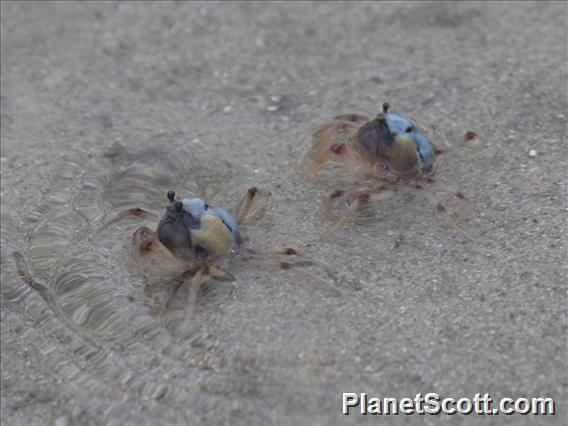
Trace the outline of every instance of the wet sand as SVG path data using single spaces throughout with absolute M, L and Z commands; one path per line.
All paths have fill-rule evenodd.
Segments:
M 1 3 L 1 193 L 2 197 L 1 418 L 3 425 L 54 424 L 469 424 L 566 424 L 566 318 L 567 70 L 566 3 L 134 3 Z M 298 163 L 309 147 L 308 131 L 334 115 L 349 112 L 376 115 L 383 102 L 415 119 L 435 141 L 473 129 L 488 138 L 489 145 L 478 153 L 462 149 L 448 155 L 441 179 L 467 196 L 465 226 L 475 238 L 470 241 L 448 228 L 425 199 L 394 198 L 357 217 L 333 238 L 321 238 L 330 223 L 321 215 L 320 203 L 331 191 L 356 182 L 332 177 L 309 183 L 298 171 Z M 273 207 L 245 228 L 251 244 L 260 247 L 291 246 L 333 265 L 342 293 L 320 282 L 322 271 L 291 272 L 238 264 L 231 269 L 237 281 L 205 285 L 188 334 L 177 332 L 183 302 L 167 300 L 168 290 L 138 273 L 127 255 L 132 233 L 140 223 L 134 220 L 95 235 L 99 222 L 119 209 L 137 205 L 162 212 L 166 189 L 198 194 L 231 207 L 251 184 L 273 192 Z M 488 393 L 493 397 L 554 397 L 558 407 L 556 416 L 381 416 L 341 415 L 342 391 L 386 397 L 414 397 L 418 392 L 458 398 Z M 452 214 L 458 208 L 454 200 L 439 193 Z M 22 261 L 33 271 L 22 274 Z

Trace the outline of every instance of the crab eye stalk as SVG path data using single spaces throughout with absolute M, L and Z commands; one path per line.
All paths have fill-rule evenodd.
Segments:
M 178 213 L 182 211 L 183 207 L 183 203 L 181 201 L 177 201 L 176 203 L 175 201 L 175 209 L 177 213 L 178 211 Z
M 387 113 L 390 107 L 389 103 L 385 102 L 386 103 L 383 103 L 382 107 L 383 109 L 383 113 Z
M 170 202 L 173 202 L 175 197 L 175 192 L 172 190 L 171 190 L 167 192 L 167 197 Z
M 406 133 L 410 133 L 414 130 L 413 127 L 410 126 L 406 128 L 405 131 Z

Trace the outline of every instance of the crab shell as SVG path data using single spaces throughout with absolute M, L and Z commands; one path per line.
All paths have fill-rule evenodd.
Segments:
M 243 241 L 238 230 L 236 220 L 229 213 L 222 209 L 209 206 L 200 198 L 188 198 L 181 201 L 172 200 L 160 222 L 156 232 L 157 240 L 176 258 L 187 260 L 206 260 L 210 261 L 224 257 L 229 253 L 234 244 L 240 245 Z M 143 240 L 140 235 L 136 242 L 143 247 Z
M 397 113 L 381 113 L 374 119 L 361 126 L 353 137 L 352 146 L 373 169 L 390 179 L 397 181 L 406 181 L 417 177 L 421 174 L 430 172 L 433 167 L 435 158 L 432 146 L 426 137 L 416 126 L 413 121 Z
M 225 210 L 220 208 L 207 205 L 201 198 L 186 198 L 181 201 L 183 205 L 183 211 L 189 213 L 195 220 L 189 225 L 189 232 L 194 254 L 198 256 L 205 255 L 210 259 L 217 259 L 226 256 L 230 251 L 234 245 L 240 245 L 243 241 L 238 229 L 236 221 L 232 215 Z

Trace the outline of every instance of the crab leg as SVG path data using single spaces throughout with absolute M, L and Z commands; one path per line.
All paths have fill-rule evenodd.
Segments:
M 204 265 L 199 269 L 190 282 L 189 290 L 186 308 L 186 321 L 189 321 L 192 317 L 195 306 L 198 293 L 202 285 L 212 279 L 215 279 L 227 281 L 232 281 L 236 278 L 229 273 L 211 265 Z
M 355 188 L 335 191 L 326 198 L 323 203 L 323 213 L 329 221 L 336 221 L 340 218 L 333 211 L 334 204 L 337 200 L 346 196 L 350 196 L 354 195 L 358 196 L 367 193 L 376 193 L 385 191 L 387 188 L 383 186 L 375 189 L 359 189 Z
M 254 256 L 264 256 L 279 255 L 292 256 L 290 255 L 297 256 L 301 256 L 303 255 L 293 248 L 285 247 L 280 248 L 267 250 L 261 250 L 249 248 L 244 250 L 246 254 Z
M 190 284 L 186 307 L 185 314 L 185 318 L 186 322 L 189 322 L 193 314 L 196 303 L 197 296 L 201 285 L 208 281 L 211 278 L 208 274 L 208 266 L 203 266 L 205 267 L 200 268 L 190 282 Z
M 444 219 L 450 228 L 455 230 L 468 239 L 473 240 L 473 238 L 464 230 L 454 223 L 449 214 L 445 206 L 440 202 L 438 198 L 427 189 L 420 185 L 416 185 L 415 188 L 409 187 L 402 187 L 401 189 L 402 191 L 415 194 L 422 193 L 426 198 L 431 205 L 431 206 L 435 208 Z
M 306 276 L 314 281 L 318 281 L 330 287 L 334 290 L 340 293 L 344 293 L 336 284 L 336 277 L 331 268 L 324 262 L 313 259 L 308 259 L 289 261 L 281 261 L 275 258 L 271 258 L 256 254 L 252 254 L 247 257 L 247 260 L 257 265 L 269 267 L 277 267 L 283 270 L 293 270 Z M 331 283 L 314 274 L 307 272 L 301 268 L 311 267 L 313 266 L 318 266 L 325 271 L 325 272 L 331 280 Z
M 432 184 L 436 184 L 441 190 L 446 192 L 454 196 L 459 200 L 458 205 L 458 219 L 457 223 L 462 223 L 465 218 L 465 197 L 462 192 L 458 191 L 455 189 L 444 183 L 439 181 L 435 181 L 427 180 L 427 183 Z
M 315 132 L 315 136 L 316 140 L 304 160 L 307 173 L 312 178 L 317 174 L 333 154 L 337 155 L 342 162 L 350 169 L 358 170 L 360 167 L 360 163 L 349 150 L 347 145 L 359 126 L 350 121 L 341 120 L 333 123 L 328 123 Z
M 245 196 L 239 204 L 235 218 L 238 225 L 240 225 L 246 218 L 249 214 L 254 201 L 258 195 L 268 197 L 272 195 L 270 192 L 253 186 L 247 192 Z
M 141 208 L 132 208 L 118 213 L 101 227 L 99 231 L 101 231 L 105 229 L 111 225 L 120 221 L 127 217 L 131 216 L 135 216 L 141 218 L 145 220 L 150 220 L 157 221 L 161 218 L 156 214 Z
M 328 229 L 324 234 L 324 236 L 331 236 L 344 226 L 349 217 L 355 213 L 361 205 L 371 202 L 375 202 L 384 200 L 389 198 L 394 195 L 394 191 L 384 188 L 386 189 L 380 189 L 373 192 L 366 192 L 361 194 L 355 199 L 344 213 L 340 217 L 333 226 Z
M 477 133 L 470 130 L 465 133 L 462 137 L 455 137 L 455 133 L 453 137 L 459 141 L 449 146 L 445 146 L 442 148 L 438 148 L 437 153 L 438 155 L 447 153 L 459 148 L 469 145 L 475 150 L 479 150 L 489 143 L 488 141 Z
M 185 318 L 187 322 L 191 319 L 196 303 L 198 292 L 202 285 L 212 279 L 215 279 L 225 281 L 232 281 L 235 279 L 233 275 L 215 266 L 206 264 L 200 267 L 190 282 L 189 290 L 186 307 Z

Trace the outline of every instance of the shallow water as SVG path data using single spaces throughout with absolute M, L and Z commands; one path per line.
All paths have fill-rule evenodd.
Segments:
M 351 4 L 28 4 L 2 3 L 2 125 L 1 238 L 2 424 L 234 424 L 355 424 L 388 420 L 340 414 L 341 392 L 365 392 L 386 397 L 403 397 L 431 391 L 457 398 L 488 392 L 494 397 L 553 396 L 559 405 L 566 397 L 566 167 L 566 69 L 565 4 L 426 5 L 405 3 Z M 308 130 L 332 116 L 350 111 L 372 115 L 385 100 L 438 136 L 474 129 L 487 136 L 491 146 L 479 153 L 461 151 L 451 154 L 444 165 L 443 180 L 467 194 L 466 226 L 476 238 L 470 242 L 446 227 L 424 199 L 395 198 L 359 215 L 333 238 L 321 238 L 329 224 L 318 209 L 323 198 L 336 188 L 355 184 L 332 173 L 313 183 L 298 174 L 299 161 L 309 147 Z M 253 216 L 243 229 L 251 248 L 292 247 L 332 265 L 336 280 L 333 286 L 322 269 L 287 271 L 235 261 L 228 265 L 235 282 L 210 282 L 203 287 L 189 329 L 182 327 L 186 286 L 171 298 L 172 278 L 140 270 L 130 257 L 131 234 L 140 226 L 156 224 L 131 218 L 100 231 L 100 227 L 118 211 L 137 206 L 162 214 L 170 188 L 181 196 L 197 195 L 232 210 L 252 184 L 273 192 L 271 207 Z M 474 423 L 475 417 L 396 417 L 392 424 Z M 565 406 L 557 417 L 491 417 L 485 423 L 562 423 Z M 447 196 L 444 201 L 453 213 L 457 205 Z M 513 41 L 510 32 L 523 27 Z
M 247 398 L 260 392 L 279 392 L 288 388 L 296 395 L 300 390 L 280 378 L 277 370 L 294 361 L 279 354 L 264 353 L 251 355 L 229 345 L 216 336 L 218 323 L 227 313 L 224 304 L 230 304 L 235 287 L 232 283 L 219 282 L 206 285 L 200 295 L 198 312 L 188 328 L 184 320 L 184 291 L 171 297 L 172 277 L 141 271 L 130 257 L 131 235 L 142 223 L 155 227 L 156 223 L 129 219 L 101 230 L 102 226 L 117 212 L 134 207 L 141 207 L 159 213 L 165 208 L 166 191 L 179 188 L 182 196 L 204 196 L 195 176 L 207 176 L 206 158 L 198 159 L 197 152 L 206 153 L 201 143 L 194 141 L 177 149 L 170 145 L 166 156 L 153 148 L 134 154 L 117 145 L 102 153 L 86 153 L 79 150 L 65 152 L 44 181 L 44 196 L 21 209 L 17 218 L 9 214 L 2 222 L 3 253 L 2 286 L 3 306 L 8 314 L 5 325 L 22 340 L 31 342 L 42 358 L 42 363 L 79 391 L 78 396 L 94 414 L 104 409 L 91 403 L 90 394 L 110 391 L 112 400 L 119 407 L 127 398 L 152 399 L 173 408 L 184 408 L 189 400 L 201 407 L 200 396 L 208 393 Z M 20 336 L 17 324 L 10 323 L 14 315 L 25 318 L 40 329 L 31 335 L 28 329 Z M 226 205 L 237 206 L 236 188 L 212 199 L 224 198 Z M 318 358 L 300 363 L 305 368 L 322 363 Z M 62 362 L 59 358 L 63 353 L 72 354 L 72 362 Z M 245 309 L 255 309 L 254 304 L 244 300 Z M 314 294 L 316 289 L 310 293 L 312 300 L 322 296 Z M 247 283 L 246 269 L 240 281 Z M 255 275 L 262 280 L 262 272 L 253 271 Z

